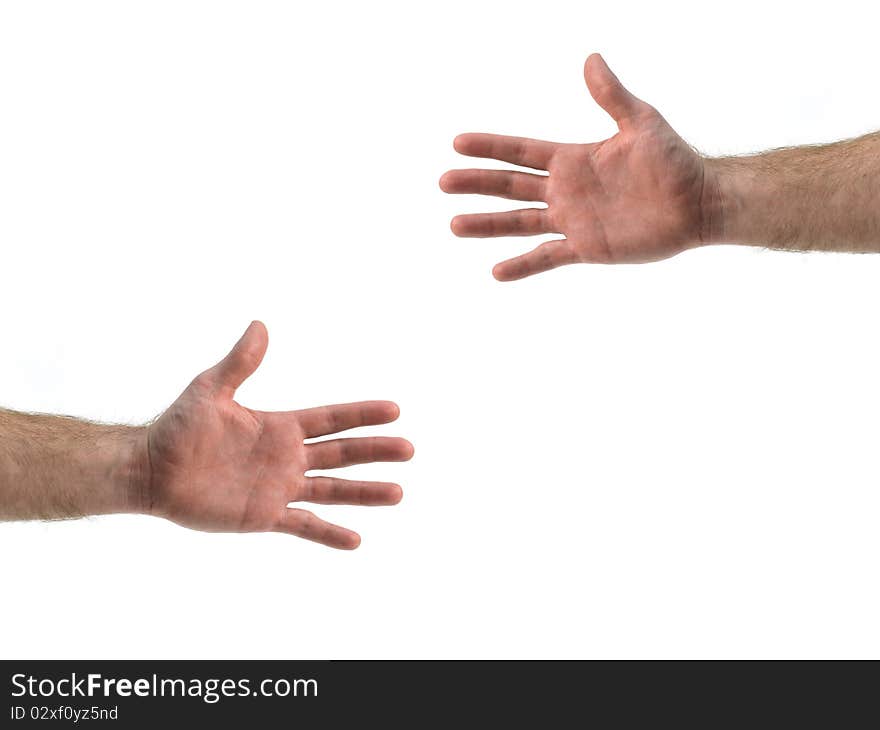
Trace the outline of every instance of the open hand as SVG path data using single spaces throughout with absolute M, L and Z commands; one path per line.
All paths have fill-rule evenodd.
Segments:
M 324 476 L 305 476 L 306 471 L 330 469 L 361 463 L 410 460 L 414 447 L 405 439 L 380 437 L 344 438 L 304 444 L 304 440 L 354 428 L 391 422 L 400 415 L 394 402 L 373 401 L 284 412 L 260 412 L 241 406 L 232 399 L 237 388 L 257 369 L 268 347 L 268 334 L 263 323 L 253 322 L 229 354 L 219 363 L 195 378 L 173 405 L 146 430 L 146 501 L 149 512 L 191 528 L 209 531 L 247 532 L 270 531 L 287 533 L 337 548 L 355 549 L 361 541 L 356 532 L 328 523 L 304 509 L 287 507 L 290 502 L 306 501 L 318 504 L 393 505 L 403 497 L 399 485 L 388 483 L 352 481 Z
M 620 131 L 605 141 L 587 144 L 566 144 L 488 134 L 461 134 L 453 142 L 458 153 L 474 157 L 489 158 L 549 172 L 549 176 L 513 171 L 474 169 L 449 171 L 441 177 L 440 186 L 447 193 L 475 193 L 517 200 L 546 202 L 549 207 L 457 216 L 451 222 L 452 232 L 461 237 L 526 236 L 553 233 L 562 234 L 562 239 L 544 243 L 530 252 L 498 264 L 492 273 L 500 281 L 515 280 L 570 263 L 642 263 L 669 257 L 704 241 L 703 203 L 707 193 L 703 158 L 682 140 L 656 110 L 627 91 L 598 54 L 592 54 L 585 63 L 584 78 L 592 97 L 616 122 Z

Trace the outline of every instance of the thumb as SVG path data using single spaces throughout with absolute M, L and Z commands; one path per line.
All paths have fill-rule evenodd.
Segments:
M 600 54 L 594 53 L 587 58 L 584 68 L 584 76 L 589 92 L 598 105 L 604 109 L 617 123 L 619 128 L 623 128 L 626 120 L 649 111 L 653 108 L 635 96 L 624 87 L 608 66 Z
M 268 344 L 268 333 L 264 324 L 259 321 L 253 321 L 226 357 L 213 367 L 209 371 L 216 388 L 231 397 L 244 381 L 254 373 L 260 364 L 266 352 Z

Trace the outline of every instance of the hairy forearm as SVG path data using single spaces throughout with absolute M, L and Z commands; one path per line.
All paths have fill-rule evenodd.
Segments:
M 57 519 L 122 512 L 140 512 L 143 504 L 141 467 L 145 429 L 141 428 L 98 424 L 63 416 L 25 414 L 0 409 L 0 520 Z
M 754 155 L 705 159 L 704 225 L 707 232 L 704 238 L 710 243 L 735 243 L 793 250 L 817 250 L 863 252 L 880 252 L 880 132 L 831 144 L 780 149 Z

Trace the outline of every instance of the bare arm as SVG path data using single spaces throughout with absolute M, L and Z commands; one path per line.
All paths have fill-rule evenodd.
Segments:
M 270 412 L 250 410 L 233 400 L 237 388 L 259 367 L 269 342 L 264 325 L 254 321 L 226 358 L 196 377 L 173 404 L 154 423 L 142 428 L 94 424 L 71 418 L 0 411 L 0 520 L 51 519 L 124 512 L 156 515 L 194 529 L 229 532 L 279 531 L 338 548 L 353 549 L 361 542 L 356 532 L 330 523 L 290 503 L 369 505 L 395 505 L 402 497 L 401 487 L 394 483 L 354 481 L 322 475 L 306 476 L 311 470 L 328 470 L 362 463 L 404 461 L 413 455 L 412 445 L 404 439 L 384 437 L 341 438 L 304 442 L 354 428 L 393 422 L 400 411 L 391 401 L 369 401 L 290 411 Z
M 99 514 L 141 511 L 143 499 L 141 475 L 139 471 L 140 456 L 146 433 L 146 428 L 102 425 L 67 417 L 29 414 L 0 410 L 0 520 L 21 519 L 54 519 Z
M 501 281 L 518 279 L 571 263 L 642 263 L 664 259 L 691 248 L 714 243 L 738 243 L 799 250 L 880 251 L 880 135 L 874 134 L 833 144 L 782 149 L 751 156 L 712 159 L 701 156 L 676 133 L 656 109 L 627 91 L 598 54 L 588 57 L 583 74 L 592 97 L 617 122 L 618 134 L 597 143 L 569 144 L 489 134 L 462 134 L 455 139 L 455 149 L 466 156 L 496 159 L 538 171 L 467 169 L 448 171 L 440 180 L 441 189 L 450 193 L 472 193 L 546 203 L 546 207 L 456 216 L 450 224 L 455 235 L 467 237 L 558 235 L 533 250 L 498 264 L 492 273 Z
M 708 179 L 713 187 L 713 194 L 707 197 L 706 217 L 711 242 L 726 242 L 765 246 L 778 249 L 865 252 L 880 252 L 880 132 L 830 144 L 779 149 L 755 155 L 704 160 Z

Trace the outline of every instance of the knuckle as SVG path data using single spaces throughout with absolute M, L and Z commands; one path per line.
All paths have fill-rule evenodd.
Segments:
M 298 530 L 304 535 L 314 535 L 317 527 L 316 523 L 317 521 L 314 515 L 308 511 L 302 511 L 298 516 Z
M 335 502 L 341 501 L 344 497 L 345 490 L 343 485 L 339 482 L 335 482 L 330 488 L 329 493 L 330 499 Z

